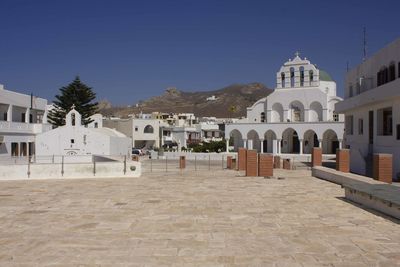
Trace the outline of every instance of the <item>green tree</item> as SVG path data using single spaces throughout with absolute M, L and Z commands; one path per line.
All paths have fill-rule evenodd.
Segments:
M 60 88 L 60 94 L 55 96 L 56 101 L 53 101 L 54 109 L 50 110 L 48 115 L 48 119 L 50 123 L 58 127 L 59 126 L 65 125 L 65 117 L 67 113 L 71 110 L 72 106 L 81 114 L 82 118 L 82 124 L 85 125 L 93 121 L 89 117 L 95 114 L 97 111 L 98 102 L 94 102 L 96 95 L 93 91 L 91 87 L 89 87 L 80 80 L 79 75 L 71 83 L 64 87 Z

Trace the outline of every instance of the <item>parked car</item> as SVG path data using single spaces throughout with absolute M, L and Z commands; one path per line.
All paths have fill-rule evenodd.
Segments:
M 141 149 L 133 148 L 132 149 L 132 154 L 141 156 L 144 155 L 143 151 Z

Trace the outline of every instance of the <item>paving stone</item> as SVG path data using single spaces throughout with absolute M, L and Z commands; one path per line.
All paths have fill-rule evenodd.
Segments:
M 275 176 L 286 179 L 265 179 L 261 177 L 245 177 L 232 170 L 186 172 L 183 176 L 178 170 L 165 173 L 146 173 L 142 178 L 22 181 L 0 181 L 0 266 L 74 266 L 78 265 L 89 266 L 398 266 L 400 262 L 400 232 L 399 221 L 371 212 L 343 199 L 344 193 L 340 186 L 311 177 L 309 171 L 292 171 L 275 169 Z

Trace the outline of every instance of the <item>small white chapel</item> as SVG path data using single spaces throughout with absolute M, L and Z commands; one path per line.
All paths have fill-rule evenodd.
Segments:
M 93 123 L 87 127 L 82 124 L 81 115 L 73 106 L 71 110 L 66 116 L 65 125 L 43 133 L 36 136 L 35 151 L 38 158 L 46 156 L 94 156 L 98 155 L 107 156 L 128 156 L 131 154 L 132 146 L 131 138 L 127 137 L 123 134 L 113 129 L 102 127 L 102 119 L 97 116 L 94 117 L 94 123 Z

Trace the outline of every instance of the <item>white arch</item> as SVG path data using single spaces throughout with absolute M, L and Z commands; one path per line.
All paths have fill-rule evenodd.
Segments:
M 250 130 L 247 134 L 248 145 L 247 148 L 250 149 L 254 149 L 258 151 L 259 152 L 261 152 L 261 145 L 259 135 L 256 130 Z
M 304 66 L 301 66 L 299 69 L 299 75 L 300 83 L 300 87 L 303 87 L 304 85 L 304 80 L 305 76 L 304 71 Z
M 293 122 L 300 122 L 304 121 L 304 104 L 297 100 L 293 101 L 292 101 L 289 106 L 289 119 Z
M 339 148 L 339 142 L 337 133 L 333 130 L 331 129 L 329 129 L 325 131 L 322 136 L 322 141 L 323 153 L 326 154 L 335 154 L 337 149 Z
M 300 145 L 299 136 L 295 129 L 294 129 L 290 127 L 290 128 L 285 129 L 282 134 L 281 152 L 284 153 L 299 153 L 300 151 Z
M 277 102 L 272 105 L 271 116 L 271 122 L 283 122 L 283 107 L 281 103 Z
M 273 148 L 274 140 L 277 140 L 277 136 L 275 132 L 272 130 L 270 129 L 264 133 L 263 150 L 266 153 L 273 153 Z
M 313 122 L 322 121 L 323 119 L 323 107 L 321 103 L 317 101 L 315 101 L 311 103 L 309 107 L 309 115 L 308 120 L 309 122 Z
M 145 133 L 154 133 L 154 129 L 153 126 L 149 125 L 147 125 L 146 127 L 145 125 L 144 132 Z
M 291 88 L 295 87 L 295 82 L 296 74 L 295 74 L 296 72 L 294 67 L 291 67 L 290 70 L 290 86 Z
M 314 147 L 318 147 L 319 145 L 318 136 L 316 132 L 312 129 L 310 129 L 306 131 L 303 136 L 303 153 L 305 154 L 309 154 L 312 152 L 312 148 Z
M 230 142 L 232 142 L 234 147 L 234 151 L 235 151 L 239 150 L 237 149 L 244 146 L 242 133 L 238 130 L 236 129 L 234 129 L 230 131 L 229 136 Z

